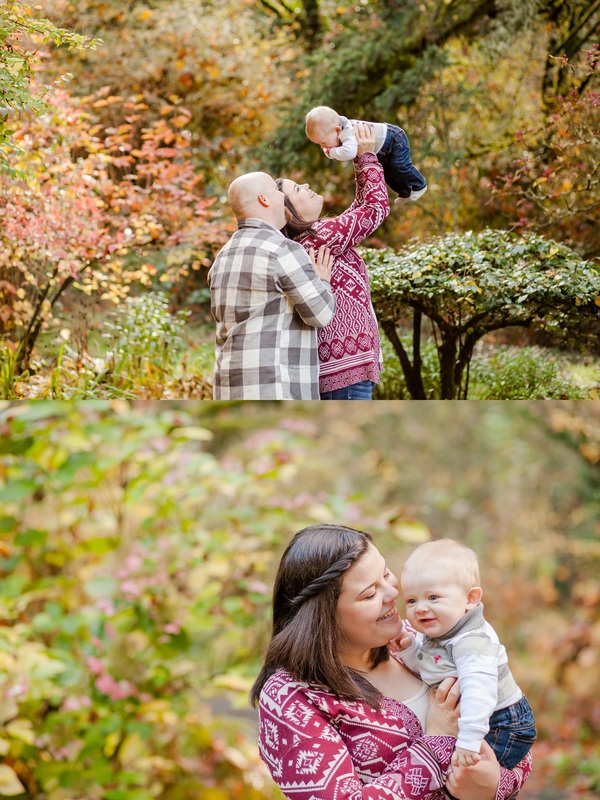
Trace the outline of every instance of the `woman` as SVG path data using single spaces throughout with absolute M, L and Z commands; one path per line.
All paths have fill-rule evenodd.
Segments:
M 251 700 L 259 705 L 259 749 L 276 783 L 289 800 L 388 800 L 393 797 L 432 800 L 445 797 L 444 792 L 464 800 L 507 800 L 520 790 L 531 770 L 529 755 L 513 770 L 500 769 L 491 749 L 485 743 L 481 761 L 473 767 L 449 768 L 457 731 L 459 688 L 452 678 L 446 679 L 431 698 L 427 687 L 388 650 L 387 643 L 401 632 L 402 622 L 394 605 L 399 594 L 397 580 L 386 567 L 369 534 L 343 527 L 319 524 L 299 531 L 283 554 L 275 582 L 273 601 L 273 634 L 262 669 L 252 689 Z
M 374 385 L 380 381 L 381 353 L 378 326 L 372 305 L 367 269 L 354 247 L 377 229 L 389 212 L 389 200 L 382 167 L 374 154 L 375 138 L 372 126 L 361 122 L 357 127 L 358 154 L 354 162 L 356 182 L 356 197 L 350 208 L 337 217 L 320 219 L 324 198 L 311 190 L 308 184 L 299 185 L 288 179 L 279 179 L 276 183 L 285 196 L 288 222 L 283 232 L 290 238 L 297 240 L 307 249 L 318 248 L 322 245 L 329 247 L 334 258 L 332 272 L 331 287 L 336 298 L 336 312 L 331 323 L 318 331 L 321 399 L 372 400 Z

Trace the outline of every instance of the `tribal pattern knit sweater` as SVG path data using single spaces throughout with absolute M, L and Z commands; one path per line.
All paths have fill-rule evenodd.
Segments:
M 319 219 L 315 224 L 316 238 L 305 236 L 297 239 L 304 247 L 317 249 L 324 245 L 330 248 L 334 258 L 331 281 L 331 288 L 336 299 L 336 310 L 332 321 L 318 331 L 318 348 L 320 367 L 319 389 L 321 393 L 337 390 L 367 380 L 378 383 L 380 378 L 380 344 L 377 320 L 372 306 L 368 273 L 365 265 L 355 248 L 378 228 L 389 213 L 389 200 L 382 167 L 374 153 L 365 153 L 355 160 L 356 196 L 351 206 L 337 217 Z
M 455 737 L 424 735 L 416 715 L 404 705 L 386 697 L 378 712 L 360 702 L 341 700 L 324 688 L 315 688 L 295 680 L 283 670 L 279 670 L 267 680 L 261 693 L 259 705 L 259 750 L 275 782 L 288 800 L 442 800 L 445 796 L 442 789 L 455 743 Z M 530 773 L 531 761 L 530 755 L 513 770 L 500 769 L 500 782 L 496 800 L 507 800 L 518 793 Z

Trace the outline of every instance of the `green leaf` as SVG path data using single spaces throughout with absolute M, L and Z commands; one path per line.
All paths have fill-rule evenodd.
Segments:
M 98 536 L 85 541 L 81 545 L 81 550 L 85 552 L 90 552 L 101 555 L 114 551 L 119 545 L 119 541 L 118 537 L 110 537 L 106 536 L 102 537 Z
M 42 531 L 33 529 L 29 529 L 16 535 L 14 541 L 16 545 L 27 547 L 41 545 L 45 543 L 48 535 L 47 531 Z
M 0 489 L 0 502 L 16 502 L 29 496 L 37 489 L 37 485 L 35 481 L 28 479 L 15 479 L 4 484 Z
M 110 596 L 117 590 L 118 582 L 114 577 L 97 577 L 84 582 L 84 589 L 90 596 L 95 598 L 97 597 Z
M 95 454 L 91 452 L 80 452 L 69 455 L 59 469 L 54 472 L 54 478 L 60 484 L 65 485 L 71 482 L 77 473 L 92 464 L 94 464 L 97 459 Z

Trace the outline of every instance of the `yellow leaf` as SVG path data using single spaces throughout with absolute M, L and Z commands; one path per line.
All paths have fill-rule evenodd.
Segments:
M 138 733 L 132 733 L 126 737 L 119 750 L 119 759 L 122 765 L 126 767 L 135 764 L 141 758 L 147 754 L 146 746 Z
M 14 738 L 19 739 L 29 744 L 33 744 L 35 740 L 35 735 L 31 721 L 22 719 L 15 719 L 6 725 L 6 730 L 9 735 Z
M 106 737 L 103 749 L 103 753 L 109 758 L 114 754 L 118 746 L 121 736 L 120 732 L 112 732 Z
M 0 795 L 9 796 L 19 795 L 20 794 L 25 793 L 25 788 L 18 778 L 14 770 L 9 766 L 4 764 L 0 764 Z
M 590 462 L 594 464 L 600 462 L 600 444 L 594 443 L 584 444 L 580 445 L 579 449 L 584 458 Z
M 213 437 L 212 432 L 204 428 L 198 427 L 183 427 L 177 429 L 177 434 L 189 440 L 202 441 L 211 441 Z
M 228 674 L 230 675 L 224 674 L 225 675 L 216 676 L 213 681 L 214 685 L 218 688 L 227 689 L 246 693 L 250 690 L 252 682 L 250 678 Z
M 138 17 L 139 21 L 144 21 L 148 19 L 148 18 L 152 16 L 152 12 L 150 9 L 146 9 L 142 11 L 141 12 Z
M 431 537 L 430 531 L 424 523 L 405 519 L 401 519 L 394 523 L 392 529 L 392 533 L 402 542 L 415 545 L 428 541 Z
M 598 306 L 600 306 L 600 296 L 597 296 L 595 299 L 595 304 Z
M 246 771 L 249 765 L 248 760 L 242 752 L 232 747 L 226 747 L 223 751 L 223 757 L 235 767 L 242 771 Z

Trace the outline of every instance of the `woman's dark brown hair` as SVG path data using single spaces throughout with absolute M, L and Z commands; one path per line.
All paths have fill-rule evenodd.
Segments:
M 279 178 L 275 182 L 278 189 L 284 196 L 284 202 L 286 214 L 286 224 L 282 230 L 282 232 L 286 237 L 294 240 L 307 233 L 311 238 L 315 238 L 317 234 L 315 229 L 313 228 L 314 222 L 308 222 L 299 215 L 288 195 L 283 192 L 282 185 L 283 179 Z
M 252 704 L 256 705 L 265 682 L 277 669 L 285 669 L 294 679 L 314 685 L 325 686 L 339 697 L 365 702 L 377 708 L 382 695 L 360 673 L 342 664 L 339 657 L 341 636 L 337 620 L 337 605 L 345 572 L 362 557 L 372 541 L 370 534 L 341 526 L 321 524 L 305 528 L 296 534 L 282 556 L 275 580 L 273 596 L 273 629 L 262 669 L 252 688 L 250 696 Z M 371 650 L 371 660 L 373 667 L 390 657 L 386 646 Z

